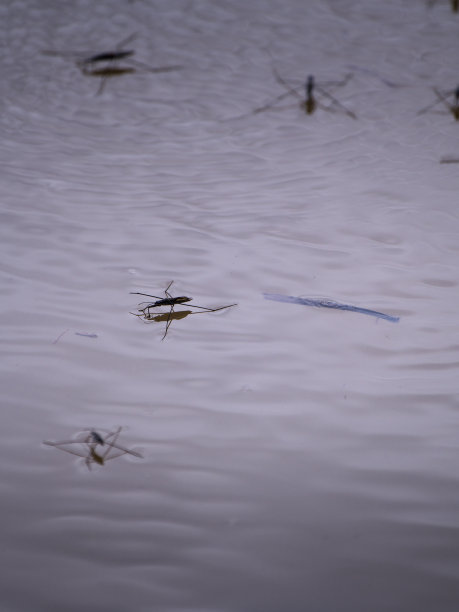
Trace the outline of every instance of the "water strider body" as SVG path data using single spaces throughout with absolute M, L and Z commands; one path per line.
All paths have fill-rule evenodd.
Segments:
M 88 57 L 81 60 L 81 63 L 86 64 L 94 64 L 100 62 L 112 62 L 130 57 L 134 55 L 135 51 L 133 50 L 119 50 L 113 51 L 99 53 Z
M 105 440 L 102 437 L 98 432 L 92 430 L 89 435 L 93 439 L 91 440 L 97 444 L 103 445 L 105 444 Z

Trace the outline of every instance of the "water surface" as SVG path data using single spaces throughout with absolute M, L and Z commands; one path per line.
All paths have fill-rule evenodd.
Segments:
M 441 107 L 418 117 L 416 111 L 433 101 L 432 85 L 447 90 L 457 86 L 456 48 L 459 23 L 446 1 L 429 8 L 422 2 L 367 3 L 361 0 L 216 2 L 138 0 L 121 4 L 76 0 L 58 8 L 49 0 L 5 0 L 0 8 L 6 48 L 1 58 L 1 201 L 3 342 L 1 374 L 4 402 L 0 450 L 4 565 L 0 581 L 2 609 L 8 612 L 90 610 L 96 612 L 202 612 L 457 611 L 459 603 L 457 432 L 458 424 L 458 166 L 439 162 L 457 156 L 457 124 Z M 342 79 L 352 65 L 364 68 L 334 94 L 358 119 L 320 109 L 306 117 L 293 97 L 282 102 L 287 108 L 236 119 L 284 92 L 272 74 L 272 62 L 285 79 L 300 83 L 311 73 L 320 82 Z M 135 58 L 150 65 L 184 65 L 183 71 L 158 74 L 139 71 L 109 80 L 98 97 L 98 80 L 81 75 L 72 58 L 41 55 L 43 49 L 71 50 L 89 55 L 112 49 L 134 31 Z M 87 428 L 110 432 L 121 426 L 120 443 L 142 452 L 143 459 L 127 455 L 88 469 L 83 460 L 42 444 L 43 440 L 68 439 Z M 213 308 L 238 302 L 237 308 L 174 320 L 163 342 L 164 321 L 147 323 L 129 314 L 138 307 L 134 290 L 160 296 L 172 279 L 173 295 L 191 296 L 196 304 Z M 262 293 L 320 297 L 400 316 L 398 325 L 333 309 L 307 309 L 264 300 Z

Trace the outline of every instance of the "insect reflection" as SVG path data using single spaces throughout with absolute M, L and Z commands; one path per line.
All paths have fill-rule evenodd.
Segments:
M 199 309 L 201 313 L 208 312 L 214 312 L 234 306 L 238 304 L 233 304 L 216 308 L 210 308 L 188 303 L 194 298 L 183 296 L 173 296 L 168 292 L 173 283 L 172 280 L 164 291 L 166 297 L 162 298 L 152 295 L 139 292 L 131 292 L 131 294 L 155 298 L 155 302 L 143 302 L 139 304 L 139 314 L 131 313 L 138 317 L 140 317 L 147 321 L 152 321 L 159 322 L 166 321 L 166 327 L 162 339 L 163 341 L 167 334 L 172 321 L 184 318 L 191 314 L 201 314 L 190 310 L 174 312 L 174 307 L 181 304 L 187 304 L 187 307 Z M 152 315 L 150 311 L 152 309 L 166 306 L 170 306 L 169 313 L 164 313 Z
M 272 71 L 276 80 L 286 91 L 272 99 L 271 101 L 264 105 L 254 109 L 249 115 L 254 114 L 258 114 L 270 110 L 280 110 L 291 107 L 280 107 L 276 104 L 290 96 L 297 98 L 300 103 L 300 108 L 308 115 L 313 114 L 317 108 L 332 112 L 337 111 L 345 114 L 353 119 L 357 118 L 355 114 L 349 110 L 328 91 L 324 88 L 323 84 L 318 85 L 313 75 L 309 75 L 305 83 L 300 86 L 293 86 L 279 74 L 273 66 Z M 326 87 L 340 87 L 346 85 L 348 81 L 352 78 L 352 74 L 348 74 L 342 81 L 328 83 Z M 322 99 L 327 99 L 331 104 L 325 106 L 322 102 Z M 248 116 L 243 114 L 240 118 Z M 304 89 L 304 94 L 300 93 Z
M 440 91 L 436 88 L 432 88 L 437 98 L 435 101 L 417 112 L 417 116 L 423 114 L 429 111 L 435 107 L 439 104 L 443 104 L 446 108 L 453 116 L 456 121 L 459 121 L 459 86 L 452 90 L 445 92 Z M 452 100 L 450 103 L 448 99 Z
M 123 427 L 120 427 L 114 431 L 106 434 L 105 436 L 94 430 L 89 430 L 83 437 L 79 437 L 72 439 L 57 441 L 44 441 L 43 443 L 79 457 L 84 458 L 85 463 L 89 470 L 94 463 L 103 466 L 108 461 L 122 456 L 128 454 L 142 459 L 142 455 L 138 452 L 127 448 L 118 443 L 118 439 Z

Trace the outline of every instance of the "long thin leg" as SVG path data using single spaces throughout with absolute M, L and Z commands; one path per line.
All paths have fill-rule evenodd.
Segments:
M 122 40 L 122 41 L 115 46 L 116 50 L 120 50 L 124 47 L 128 45 L 133 40 L 139 35 L 137 34 L 139 33 L 135 32 L 131 34 L 127 37 L 128 38 Z
M 340 102 L 333 96 L 321 88 L 317 87 L 317 89 L 320 93 L 323 96 L 327 98 L 333 102 L 336 105 L 347 115 L 354 119 L 357 119 L 356 115 L 351 111 L 349 110 Z
M 269 102 L 262 106 L 258 107 L 254 109 L 249 112 L 224 120 L 225 121 L 233 121 L 243 119 L 252 116 L 252 115 L 261 113 L 271 109 L 278 110 L 276 103 L 284 99 L 290 95 L 290 92 L 284 92 L 274 98 Z
M 268 110 L 274 107 L 275 107 L 276 103 L 284 99 L 290 95 L 291 95 L 291 91 L 287 91 L 282 94 L 279 95 L 274 98 L 268 103 L 260 107 L 255 108 L 250 114 L 256 114 L 267 111 Z
M 449 112 L 453 112 L 454 111 L 454 107 L 453 107 L 449 104 L 447 100 L 447 96 L 444 96 L 440 91 L 435 88 L 433 88 L 433 90 L 439 99 L 439 102 L 443 102 L 443 103 Z
M 229 308 L 237 305 L 237 303 L 233 304 L 225 306 L 212 309 L 209 309 L 210 312 L 214 312 Z
M 172 298 L 171 294 L 168 291 L 171 286 L 172 286 L 173 282 L 172 280 L 167 287 L 164 292 L 167 298 Z
M 303 101 L 303 96 L 299 93 L 298 89 L 296 89 L 290 86 L 290 84 L 285 81 L 282 76 L 278 73 L 274 66 L 272 66 L 272 71 L 274 76 L 278 83 L 282 85 L 287 91 L 290 94 L 302 101 Z
M 57 447 L 58 449 L 68 453 L 79 457 L 83 457 L 83 458 L 87 456 L 86 452 L 83 454 L 77 452 L 73 450 L 66 448 L 62 448 L 58 446 Z M 57 446 L 54 444 L 50 444 L 47 442 L 45 442 L 43 443 L 52 446 Z
M 334 89 L 345 86 L 353 76 L 353 73 L 349 73 L 345 75 L 345 77 L 340 81 L 335 81 L 323 82 L 319 83 L 319 88 L 323 88 L 324 86 L 328 88 L 331 87 Z
M 130 294 L 135 294 L 144 296 L 149 297 L 151 297 L 157 299 L 162 299 L 161 297 L 152 295 L 139 292 L 130 292 Z
M 96 91 L 96 96 L 98 96 L 102 94 L 104 90 L 108 77 L 106 76 L 102 77 L 101 78 L 101 82 L 99 86 L 97 93 Z
M 106 436 L 105 442 L 108 446 L 107 450 L 104 452 L 102 456 L 102 457 L 104 461 L 107 457 L 110 451 L 115 446 L 116 448 L 116 443 L 120 433 L 122 429 L 120 426 L 116 431 L 111 433 Z M 108 439 L 112 436 L 113 440 L 110 443 Z
M 142 455 L 136 451 L 132 451 L 123 446 L 117 442 L 118 437 L 122 430 L 122 427 L 119 427 L 118 429 L 110 433 L 105 436 L 104 443 L 109 447 L 115 448 L 121 450 L 125 453 L 131 454 L 135 456 L 142 457 Z M 91 436 L 88 436 L 85 441 L 89 441 Z M 111 441 L 110 438 L 114 438 Z M 79 442 L 84 442 L 83 440 Z M 94 430 L 89 430 L 92 431 Z
M 211 312 L 213 312 L 231 307 L 236 305 L 238 304 L 234 304 L 217 308 L 214 309 L 206 307 L 202 307 L 197 305 L 190 304 L 187 304 L 187 306 L 196 308 Z
M 423 108 L 419 110 L 416 114 L 419 115 L 423 114 L 442 102 L 446 104 L 448 108 L 449 111 L 450 109 L 446 100 L 444 99 L 453 93 L 454 92 L 448 92 L 445 96 L 434 87 L 432 88 L 437 97 L 437 100 L 436 100 L 430 104 Z
M 171 317 L 173 312 L 174 312 L 174 305 L 171 305 L 171 307 L 166 325 L 166 328 L 164 334 L 162 338 L 162 342 L 164 340 L 167 334 L 169 327 L 170 326 L 172 321 Z
M 44 444 L 57 447 L 57 446 L 71 444 L 85 444 L 89 441 L 90 437 L 89 435 L 82 439 L 72 439 L 59 441 L 53 442 L 55 441 L 43 441 Z
M 171 65 L 155 67 L 150 66 L 140 61 L 129 58 L 128 60 L 124 60 L 128 63 L 143 69 L 148 72 L 154 73 L 158 73 L 169 72 L 183 69 L 183 65 Z

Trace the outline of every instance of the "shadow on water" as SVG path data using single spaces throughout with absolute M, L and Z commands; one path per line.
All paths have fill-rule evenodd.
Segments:
M 318 84 L 314 76 L 310 74 L 302 85 L 293 85 L 281 76 L 274 66 L 271 67 L 274 78 L 285 90 L 285 92 L 275 97 L 264 105 L 256 108 L 250 112 L 234 118 L 239 119 L 264 112 L 270 110 L 281 110 L 292 108 L 292 105 L 284 106 L 277 106 L 278 102 L 282 101 L 288 97 L 293 97 L 298 100 L 300 109 L 308 115 L 312 114 L 319 108 L 328 112 L 336 112 L 344 114 L 354 119 L 357 119 L 356 115 L 348 109 L 334 96 L 329 92 L 330 88 L 334 89 L 345 86 L 354 75 L 348 74 L 340 81 Z M 321 99 L 325 99 L 329 104 L 323 104 Z M 304 89 L 304 94 L 300 93 Z M 293 107 L 297 107 L 296 103 Z

